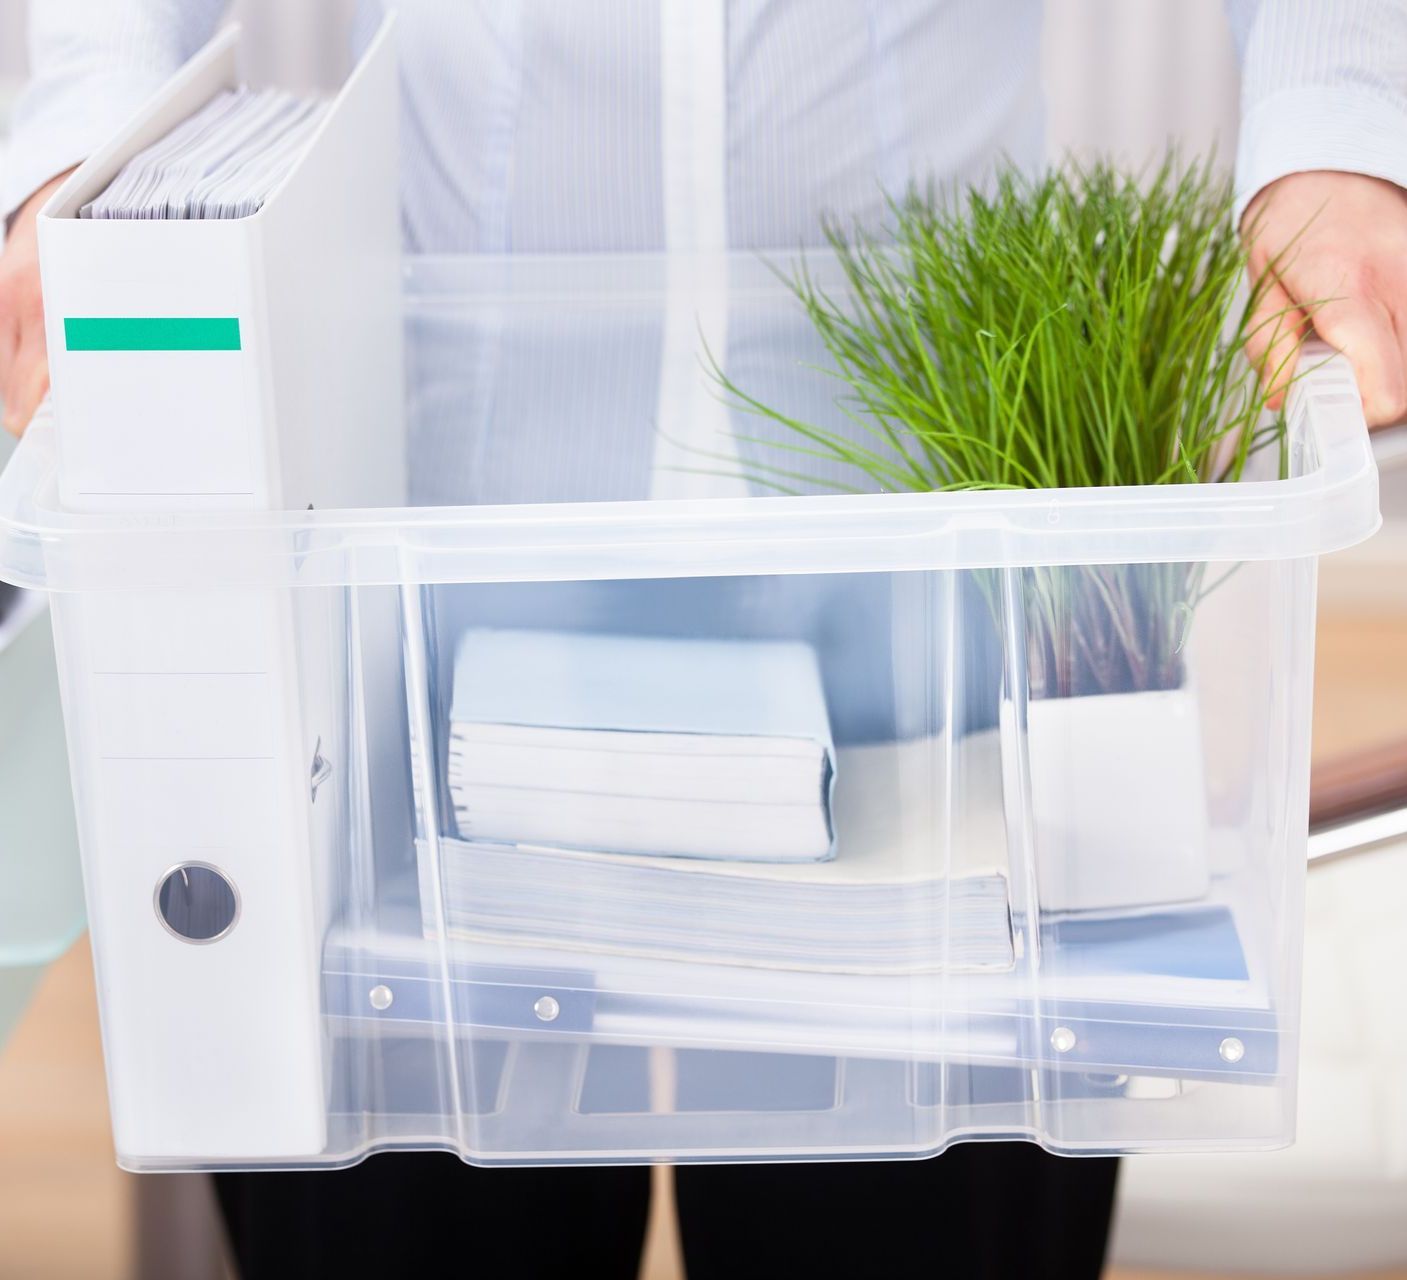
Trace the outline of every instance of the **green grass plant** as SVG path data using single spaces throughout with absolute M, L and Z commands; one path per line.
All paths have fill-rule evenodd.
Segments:
M 1126 174 L 1110 163 L 1067 167 L 1033 178 L 1006 169 L 991 188 L 952 202 L 918 190 L 890 202 L 892 227 L 882 235 L 832 223 L 825 230 L 847 287 L 832 297 L 804 260 L 786 278 L 828 354 L 848 432 L 809 422 L 751 395 L 709 358 L 715 376 L 733 404 L 776 423 L 769 439 L 749 435 L 748 478 L 782 492 L 815 485 L 811 470 L 846 476 L 827 485 L 838 491 L 958 491 L 1235 482 L 1243 477 L 1252 454 L 1274 447 L 1285 467 L 1284 417 L 1266 412 L 1260 382 L 1245 353 L 1271 273 L 1245 287 L 1248 257 L 1232 223 L 1233 191 L 1208 161 L 1185 168 L 1170 154 L 1152 174 Z M 1176 687 L 1182 680 L 1182 652 L 1203 586 L 1203 566 L 1170 564 L 1040 568 L 1024 571 L 1028 674 L 1035 697 Z

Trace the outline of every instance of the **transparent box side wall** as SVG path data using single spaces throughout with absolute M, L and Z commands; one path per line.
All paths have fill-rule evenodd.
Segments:
M 1034 1138 L 1050 1150 L 1074 1153 L 1279 1146 L 1292 1137 L 1311 655 L 1300 641 L 1312 619 L 1314 562 L 1137 566 L 1153 578 L 1204 572 L 1210 587 L 1166 688 L 1134 694 L 1056 692 L 1046 683 L 1050 660 L 1074 663 L 1082 639 L 1045 623 L 1052 591 L 1068 606 L 1098 591 L 1091 575 L 1129 567 L 309 589 L 297 593 L 299 664 L 330 691 L 315 748 L 325 767 L 302 986 L 315 991 L 310 1049 L 294 1053 L 251 1023 L 238 1087 L 213 1088 L 200 1105 L 268 1122 L 292 1064 L 311 1052 L 325 1112 L 308 1149 L 228 1154 L 214 1147 L 175 1156 L 149 1148 L 172 1084 L 199 1095 L 202 1078 L 188 1073 L 198 1045 L 111 1049 L 131 1002 L 150 999 L 170 982 L 154 959 L 133 983 L 103 985 L 119 1151 L 125 1165 L 148 1168 L 290 1166 L 352 1163 L 374 1149 L 443 1147 L 477 1163 L 929 1156 L 958 1140 Z M 562 870 L 566 900 L 508 922 L 489 898 L 491 870 L 476 869 L 445 778 L 456 640 L 470 625 L 804 641 L 816 647 L 830 708 L 839 777 L 836 826 L 847 828 L 847 809 L 880 810 L 927 893 L 900 926 L 883 907 L 773 898 L 763 922 L 725 898 L 702 894 L 655 929 L 614 936 L 597 893 Z M 123 839 L 125 799 L 82 784 L 101 775 L 96 759 L 106 737 L 93 712 L 69 703 L 90 894 L 157 932 L 148 885 L 114 886 L 93 866 L 109 842 Z M 897 959 L 832 962 L 832 949 L 798 944 L 791 961 L 741 959 L 726 939 L 821 938 L 876 910 L 876 928 L 910 930 L 908 949 Z M 995 869 L 1005 878 L 1009 956 L 974 963 L 964 933 L 971 877 Z M 258 904 L 247 900 L 233 942 L 261 945 Z M 84 600 L 57 600 L 68 637 L 82 634 Z M 94 930 L 99 976 L 123 932 Z M 1085 907 L 1090 891 L 1114 882 L 1125 899 Z M 163 963 L 183 965 L 192 948 L 170 938 Z M 282 990 L 250 993 L 255 1014 L 262 1000 L 273 1018 Z M 155 883 L 174 853 L 156 850 L 150 868 Z

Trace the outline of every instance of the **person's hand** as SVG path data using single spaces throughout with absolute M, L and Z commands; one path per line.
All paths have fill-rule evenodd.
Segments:
M 68 175 L 64 173 L 36 191 L 16 213 L 0 256 L 0 402 L 3 406 L 3 428 L 17 436 L 23 433 L 49 386 L 36 231 L 37 214 L 45 201 Z
M 1354 368 L 1370 427 L 1390 424 L 1407 417 L 1407 191 L 1383 180 L 1345 172 L 1315 171 L 1288 175 L 1262 189 L 1248 207 L 1242 221 L 1253 279 L 1270 272 L 1247 349 L 1271 394 L 1271 407 L 1279 407 L 1293 374 L 1296 344 L 1310 329 L 1348 356 Z

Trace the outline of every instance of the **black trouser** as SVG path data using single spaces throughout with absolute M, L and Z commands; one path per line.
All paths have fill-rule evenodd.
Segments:
M 916 1161 L 679 1167 L 675 1174 L 688 1280 L 739 1280 L 762 1275 L 796 1275 L 814 1279 L 920 1275 L 965 1280 L 1095 1280 L 1101 1272 L 1118 1166 L 1112 1159 L 1062 1159 L 1023 1142 L 962 1144 L 935 1159 Z M 488 1280 L 541 1278 L 635 1280 L 650 1200 L 648 1168 L 500 1169 L 472 1168 L 450 1155 L 397 1153 L 375 1157 L 346 1172 L 217 1174 L 217 1189 L 244 1280 L 297 1276 L 350 1280 L 420 1274 L 445 1268 Z

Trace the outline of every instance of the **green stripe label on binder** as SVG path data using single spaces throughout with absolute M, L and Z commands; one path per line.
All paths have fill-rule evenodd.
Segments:
M 238 317 L 117 317 L 109 318 L 71 317 L 64 320 L 66 348 L 70 351 L 236 351 L 241 349 Z

